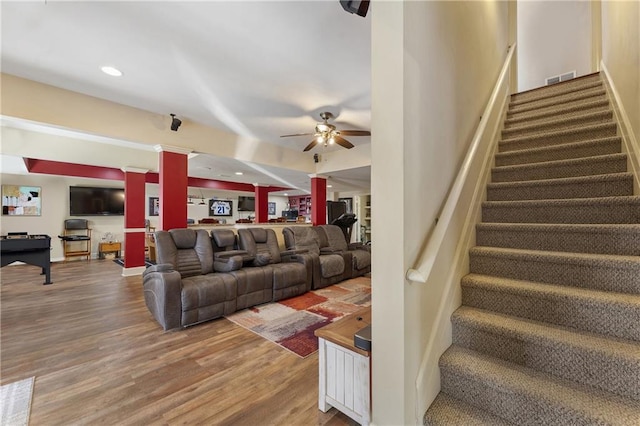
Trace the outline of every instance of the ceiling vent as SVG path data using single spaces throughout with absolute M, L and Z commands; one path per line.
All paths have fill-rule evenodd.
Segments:
M 575 70 L 573 71 L 556 76 L 550 77 L 545 80 L 545 85 L 549 85 L 554 84 L 572 79 L 576 77 L 576 72 Z

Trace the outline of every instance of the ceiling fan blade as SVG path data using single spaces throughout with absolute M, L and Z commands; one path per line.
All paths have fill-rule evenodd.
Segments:
M 335 137 L 334 135 L 335 142 L 345 148 L 350 149 L 354 147 L 354 145 L 347 140 L 341 137 L 336 135 Z
M 317 141 L 316 139 L 312 139 L 314 140 L 306 146 L 303 151 L 304 152 L 311 150 L 317 143 Z
M 303 136 L 314 135 L 314 133 L 300 133 L 296 134 L 282 135 L 279 137 L 286 137 L 299 136 Z
M 360 136 L 370 136 L 371 132 L 370 131 L 358 130 L 339 130 L 341 135 Z

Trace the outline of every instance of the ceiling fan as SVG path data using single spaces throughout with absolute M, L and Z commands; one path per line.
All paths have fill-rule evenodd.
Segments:
M 336 143 L 345 148 L 350 149 L 354 147 L 352 143 L 342 137 L 342 135 L 355 136 L 371 136 L 371 131 L 355 130 L 337 130 L 335 125 L 327 123 L 327 122 L 335 116 L 330 112 L 321 112 L 320 116 L 324 122 L 316 124 L 314 133 L 304 133 L 285 135 L 280 136 L 283 137 L 287 137 L 313 135 L 315 139 L 305 147 L 304 152 L 308 151 L 317 145 L 321 144 L 325 146 Z

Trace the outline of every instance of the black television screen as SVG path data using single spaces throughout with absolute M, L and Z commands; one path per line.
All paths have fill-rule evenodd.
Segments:
M 107 215 L 124 215 L 125 192 L 123 188 L 89 187 L 75 187 L 73 186 L 69 188 L 69 194 L 70 216 Z
M 238 211 L 255 211 L 255 197 L 245 196 L 239 196 L 238 199 Z

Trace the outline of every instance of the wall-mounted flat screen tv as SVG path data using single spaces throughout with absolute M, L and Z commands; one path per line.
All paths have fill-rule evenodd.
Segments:
M 238 199 L 238 211 L 255 211 L 255 197 L 245 196 L 239 196 Z
M 99 215 L 103 216 L 114 215 L 124 215 L 125 192 L 123 188 L 89 187 L 71 186 L 69 189 L 69 203 L 71 216 L 92 216 Z

